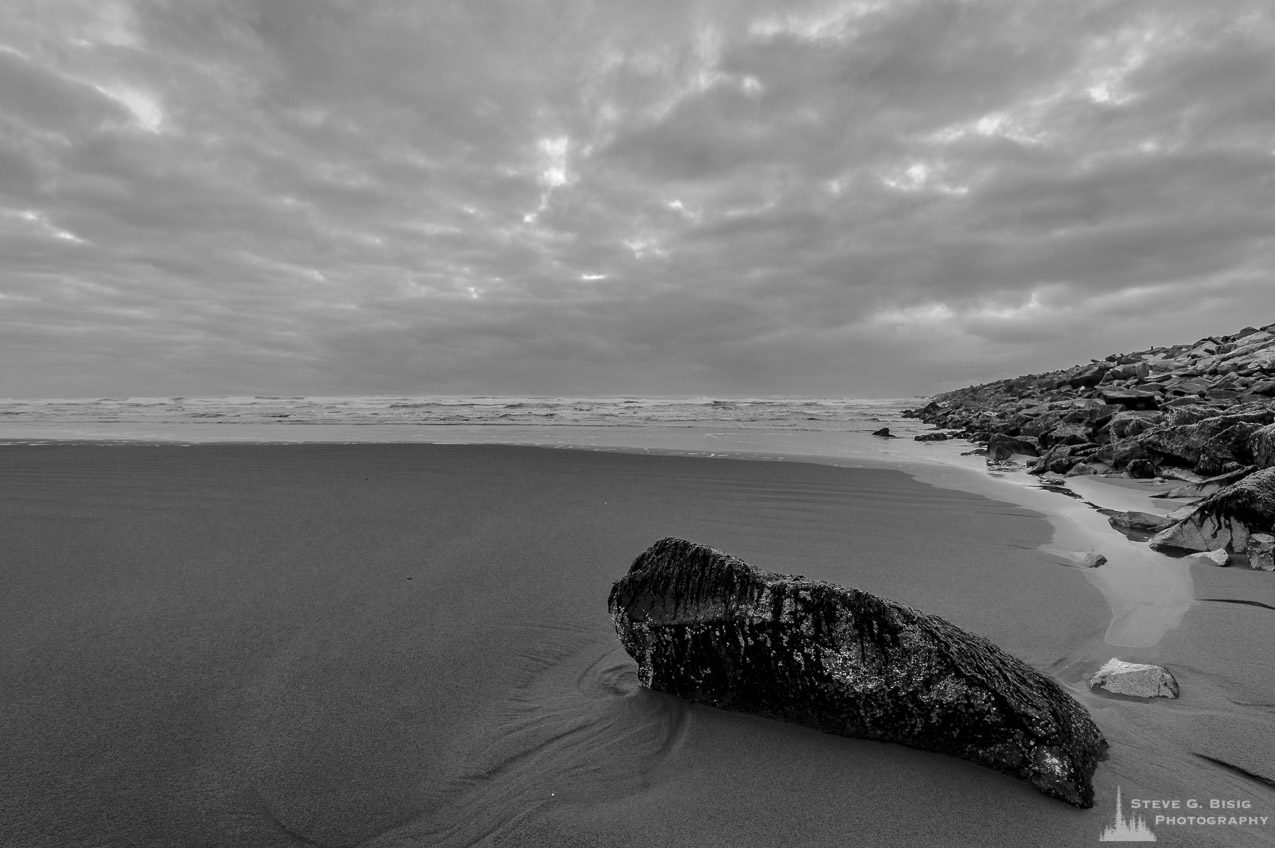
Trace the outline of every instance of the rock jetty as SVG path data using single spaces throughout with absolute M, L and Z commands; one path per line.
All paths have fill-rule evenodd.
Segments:
M 669 537 L 653 544 L 612 587 L 608 606 L 623 647 L 638 662 L 638 678 L 643 686 L 715 707 L 790 721 L 840 735 L 893 742 L 952 755 L 1025 779 L 1046 794 L 1083 808 L 1093 806 L 1092 775 L 1108 744 L 1086 711 L 1059 684 L 979 636 L 968 633 L 943 619 L 855 589 L 759 570 L 716 549 Z
M 1249 537 L 1275 530 L 1275 447 L 1275 324 L 1193 342 L 1110 356 L 1063 370 L 1008 379 L 938 394 L 925 407 L 903 413 L 987 446 L 989 463 L 1017 460 L 1026 463 L 1030 473 L 1074 476 L 1084 474 L 1122 475 L 1137 478 L 1172 478 L 1183 484 L 1165 496 L 1206 498 L 1192 514 L 1156 531 L 1151 544 L 1164 550 L 1213 551 L 1223 548 L 1247 556 Z

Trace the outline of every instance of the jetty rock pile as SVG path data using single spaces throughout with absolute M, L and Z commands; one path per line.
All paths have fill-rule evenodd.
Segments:
M 987 443 L 989 464 L 1017 457 L 1027 459 L 1029 473 L 1126 475 L 1137 478 L 1172 478 L 1188 483 L 1166 496 L 1210 497 L 1195 515 L 1181 520 L 1192 526 L 1170 527 L 1157 534 L 1156 547 L 1194 551 L 1225 548 L 1243 555 L 1251 536 L 1275 530 L 1275 489 L 1267 475 L 1249 477 L 1275 465 L 1275 324 L 1183 344 L 1109 356 L 1064 370 L 1007 379 L 938 394 L 925 407 L 903 413 L 973 441 Z
M 859 590 L 760 570 L 720 551 L 680 539 L 665 538 L 644 551 L 611 590 L 608 606 L 623 648 L 636 660 L 641 685 L 711 706 L 785 720 L 841 735 L 900 743 L 922 749 L 951 754 L 1027 780 L 1044 793 L 1084 808 L 1093 806 L 1092 775 L 1108 744 L 1088 714 L 1059 684 L 984 639 L 939 618 Z

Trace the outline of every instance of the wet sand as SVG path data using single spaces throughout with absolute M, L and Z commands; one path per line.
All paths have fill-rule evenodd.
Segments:
M 1047 549 L 1055 533 L 1037 512 L 975 494 L 929 486 L 895 470 L 518 447 L 368 445 L 0 446 L 0 804 L 0 844 L 8 846 L 589 845 L 1092 845 L 1112 818 L 1116 785 L 1129 797 L 1238 799 L 1275 819 L 1275 791 L 1199 754 L 1269 775 L 1274 723 L 1269 608 L 1213 601 L 1196 603 L 1158 643 L 1128 651 L 1106 644 L 1112 610 L 1083 571 L 1063 566 Z M 640 550 L 666 534 L 711 544 L 764 568 L 857 586 L 947 617 L 1055 676 L 1089 708 L 1114 747 L 1095 777 L 1098 805 L 1084 812 L 1043 796 L 1024 782 L 948 757 L 712 710 L 639 689 L 606 613 L 606 592 Z M 1093 695 L 1084 684 L 1095 663 L 1115 655 L 1170 664 L 1184 687 L 1181 701 L 1148 704 Z M 1157 829 L 1163 843 L 1188 845 L 1275 844 L 1275 822 L 1264 828 Z M 1268 576 L 1217 569 L 1197 577 L 1197 594 L 1254 596 Z

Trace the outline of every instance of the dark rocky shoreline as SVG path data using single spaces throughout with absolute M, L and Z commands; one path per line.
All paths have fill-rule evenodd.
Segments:
M 924 407 L 903 413 L 940 429 L 917 439 L 965 438 L 985 445 L 989 466 L 1024 467 L 1030 474 L 1074 476 L 1087 474 L 1176 481 L 1162 496 L 1195 499 L 1194 507 L 1175 512 L 1173 522 L 1152 531 L 1151 545 L 1166 551 L 1225 553 L 1256 568 L 1272 570 L 1275 523 L 1275 324 L 1182 344 L 1111 356 L 1062 370 L 1007 379 L 938 394 Z M 1113 517 L 1114 526 L 1134 519 Z

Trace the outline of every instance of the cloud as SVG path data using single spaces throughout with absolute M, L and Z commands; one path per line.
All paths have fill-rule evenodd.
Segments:
M 225 0 L 196 4 L 23 0 L 0 35 L 0 356 L 24 365 L 0 378 L 0 395 L 397 392 L 902 394 L 1067 364 L 1110 352 L 1234 329 L 1275 304 L 1275 12 L 1257 0 L 1205 7 L 1185 0 L 1024 4 L 1000 0 L 805 2 L 787 4 L 715 2 L 583 5 L 560 2 L 421 4 L 397 0 Z

